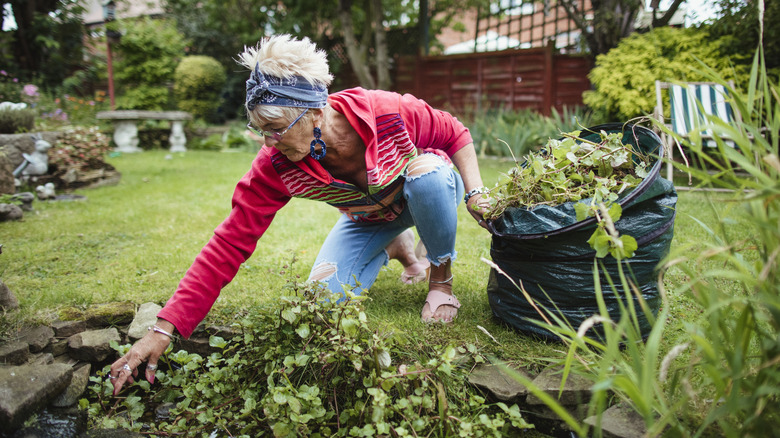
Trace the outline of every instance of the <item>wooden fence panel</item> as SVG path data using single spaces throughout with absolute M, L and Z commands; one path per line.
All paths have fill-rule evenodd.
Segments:
M 552 105 L 557 109 L 561 109 L 565 106 L 571 107 L 583 105 L 582 94 L 592 87 L 587 76 L 592 68 L 592 64 L 589 59 L 582 57 L 575 57 L 567 55 L 555 55 L 554 60 L 555 72 L 554 76 L 555 80 L 555 99 Z
M 431 57 L 404 57 L 397 59 L 395 73 L 395 90 L 404 93 L 411 93 L 436 107 L 459 112 L 466 110 L 491 108 L 530 109 L 549 116 L 553 107 L 561 111 L 565 105 L 570 107 L 582 105 L 582 93 L 591 87 L 586 75 L 592 67 L 590 59 L 581 56 L 554 54 L 551 46 L 533 49 Z

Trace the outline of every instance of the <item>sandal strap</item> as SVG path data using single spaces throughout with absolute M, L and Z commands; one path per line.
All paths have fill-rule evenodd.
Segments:
M 431 290 L 428 294 L 425 302 L 429 304 L 429 306 L 431 313 L 435 313 L 438 308 L 442 305 L 449 305 L 459 309 L 461 305 L 457 298 L 456 298 L 454 294 L 452 295 L 436 290 Z

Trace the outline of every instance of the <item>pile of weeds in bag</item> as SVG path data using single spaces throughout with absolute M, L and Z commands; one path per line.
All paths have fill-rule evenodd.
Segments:
M 490 190 L 491 206 L 485 214 L 492 235 L 491 256 L 493 261 L 487 289 L 491 309 L 497 318 L 519 330 L 545 337 L 553 337 L 552 333 L 536 322 L 552 314 L 564 320 L 576 330 L 587 318 L 600 313 L 593 267 L 598 266 L 599 287 L 603 292 L 603 302 L 612 319 L 619 320 L 621 309 L 627 306 L 648 309 L 655 315 L 660 305 L 657 269 L 660 261 L 668 254 L 672 239 L 677 196 L 673 183 L 660 177 L 663 150 L 660 138 L 648 128 L 630 124 L 605 124 L 566 134 L 560 139 L 550 140 L 542 149 L 527 156 L 525 161 L 510 170 L 504 179 Z M 650 325 L 644 313 L 638 310 L 640 333 L 649 334 Z M 629 290 L 625 290 L 619 279 L 620 266 L 628 278 Z

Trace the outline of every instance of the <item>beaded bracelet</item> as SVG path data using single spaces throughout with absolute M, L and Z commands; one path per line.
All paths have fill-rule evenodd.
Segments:
M 168 337 L 172 340 L 176 339 L 175 338 L 173 334 L 161 328 L 156 325 L 153 326 L 148 328 L 148 331 L 153 331 L 164 335 Z

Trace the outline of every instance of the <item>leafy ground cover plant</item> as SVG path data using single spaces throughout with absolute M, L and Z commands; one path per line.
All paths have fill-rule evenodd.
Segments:
M 108 367 L 92 379 L 93 402 L 82 401 L 83 406 L 89 406 L 91 421 L 103 427 L 118 427 L 162 435 L 208 435 L 215 431 L 232 436 L 377 436 L 505 436 L 508 432 L 533 427 L 524 421 L 517 405 L 489 404 L 465 382 L 466 373 L 474 363 L 485 361 L 473 345 L 432 347 L 426 361 L 408 361 L 397 333 L 385 333 L 369 328 L 359 297 L 345 291 L 346 300 L 338 302 L 341 294 L 333 295 L 322 287 L 290 280 L 286 294 L 277 303 L 247 313 L 236 326 L 242 333 L 230 342 L 212 336 L 211 344 L 223 350 L 205 357 L 180 351 L 165 356 L 166 367 L 157 372 L 158 385 L 153 390 L 147 382 L 136 383 L 119 402 L 111 397 L 112 386 L 105 379 Z M 146 407 L 165 401 L 177 403 L 168 420 L 155 422 L 144 418 Z
M 86 185 L 92 182 L 93 178 L 86 178 L 85 175 L 98 172 L 95 177 L 101 176 L 103 171 L 115 171 L 114 167 L 106 162 L 106 157 L 110 150 L 109 138 L 96 126 L 87 127 L 71 126 L 64 130 L 56 143 L 49 151 L 49 163 L 50 167 L 47 178 L 54 181 L 58 188 L 73 188 Z
M 50 163 L 58 168 L 67 168 L 74 167 L 79 168 L 93 166 L 103 163 L 106 155 L 109 152 L 110 146 L 109 138 L 96 126 L 90 127 L 77 127 L 73 126 L 65 130 L 59 140 L 54 146 L 50 152 Z

